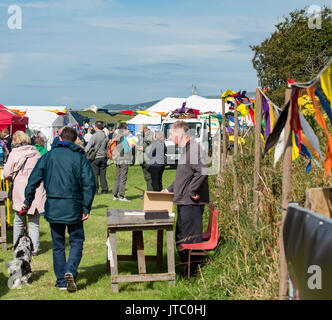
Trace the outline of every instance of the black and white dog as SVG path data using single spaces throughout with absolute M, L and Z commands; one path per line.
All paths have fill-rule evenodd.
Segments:
M 13 289 L 17 288 L 21 288 L 21 284 L 28 284 L 28 279 L 32 276 L 31 265 L 30 266 L 32 251 L 33 253 L 33 244 L 31 238 L 27 235 L 21 235 L 18 239 L 14 246 L 14 260 L 10 262 L 6 262 L 7 269 L 10 275 L 10 279 L 8 281 L 8 286 Z

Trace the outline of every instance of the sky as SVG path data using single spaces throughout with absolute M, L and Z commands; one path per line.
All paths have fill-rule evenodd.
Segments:
M 94 104 L 100 107 L 110 103 L 133 104 L 170 97 L 189 97 L 192 92 L 192 83 L 197 86 L 199 94 L 203 96 L 216 96 L 227 89 L 238 90 L 255 91 L 258 81 L 252 65 L 253 52 L 249 46 L 259 44 L 275 30 L 274 26 L 293 10 L 313 5 L 332 6 L 332 0 L 319 1 L 291 0 L 171 0 L 165 1 L 153 0 L 0 0 L 0 105 L 27 105 L 84 107 Z M 14 13 L 8 13 L 8 8 L 15 4 L 22 9 L 22 28 L 13 30 L 8 27 L 8 20 Z

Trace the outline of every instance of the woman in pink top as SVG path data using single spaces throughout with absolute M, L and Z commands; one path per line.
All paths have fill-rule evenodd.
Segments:
M 13 242 L 15 244 L 17 239 L 24 232 L 24 217 L 20 216 L 18 213 L 24 205 L 24 192 L 30 175 L 41 155 L 37 149 L 30 145 L 30 137 L 22 131 L 18 131 L 13 134 L 12 140 L 13 148 L 4 167 L 3 174 L 5 178 L 12 179 L 14 178 L 14 184 L 12 196 L 12 206 L 15 211 Z M 42 184 L 36 191 L 35 199 L 33 202 L 28 212 L 28 223 L 29 235 L 32 240 L 34 248 L 33 255 L 37 255 L 39 244 L 39 225 L 40 213 L 44 213 L 44 207 L 46 199 L 46 193 Z

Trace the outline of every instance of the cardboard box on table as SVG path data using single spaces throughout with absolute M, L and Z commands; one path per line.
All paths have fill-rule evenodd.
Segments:
M 157 216 L 159 212 L 162 216 L 162 213 L 166 213 L 171 214 L 173 213 L 173 201 L 174 193 L 167 193 L 151 191 L 147 191 L 138 187 L 135 188 L 143 192 L 143 212 L 148 213 L 153 213 Z

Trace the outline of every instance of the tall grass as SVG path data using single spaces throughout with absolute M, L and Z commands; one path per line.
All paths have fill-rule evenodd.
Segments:
M 254 137 L 253 131 L 246 140 L 246 144 L 234 165 L 234 169 L 228 168 L 225 172 L 210 180 L 210 191 L 212 195 L 212 202 L 216 204 L 220 212 L 220 229 L 221 241 L 214 253 L 213 260 L 202 266 L 191 281 L 190 288 L 183 278 L 178 283 L 177 288 L 166 294 L 179 299 L 278 299 L 279 269 L 279 235 L 281 216 L 282 177 L 282 158 L 274 169 L 273 165 L 274 153 L 268 153 L 261 161 L 260 183 L 257 189 L 259 193 L 259 208 L 253 208 Z M 324 181 L 324 170 L 318 168 L 313 162 L 311 171 L 307 174 L 305 170 L 308 161 L 302 157 L 292 163 L 292 187 L 291 200 L 297 202 L 303 206 L 305 201 L 305 193 L 308 188 L 327 186 L 331 184 L 331 179 Z M 238 187 L 236 191 L 237 199 L 234 199 L 233 180 L 233 169 L 237 173 Z M 254 209 L 258 209 L 258 225 L 255 224 Z

